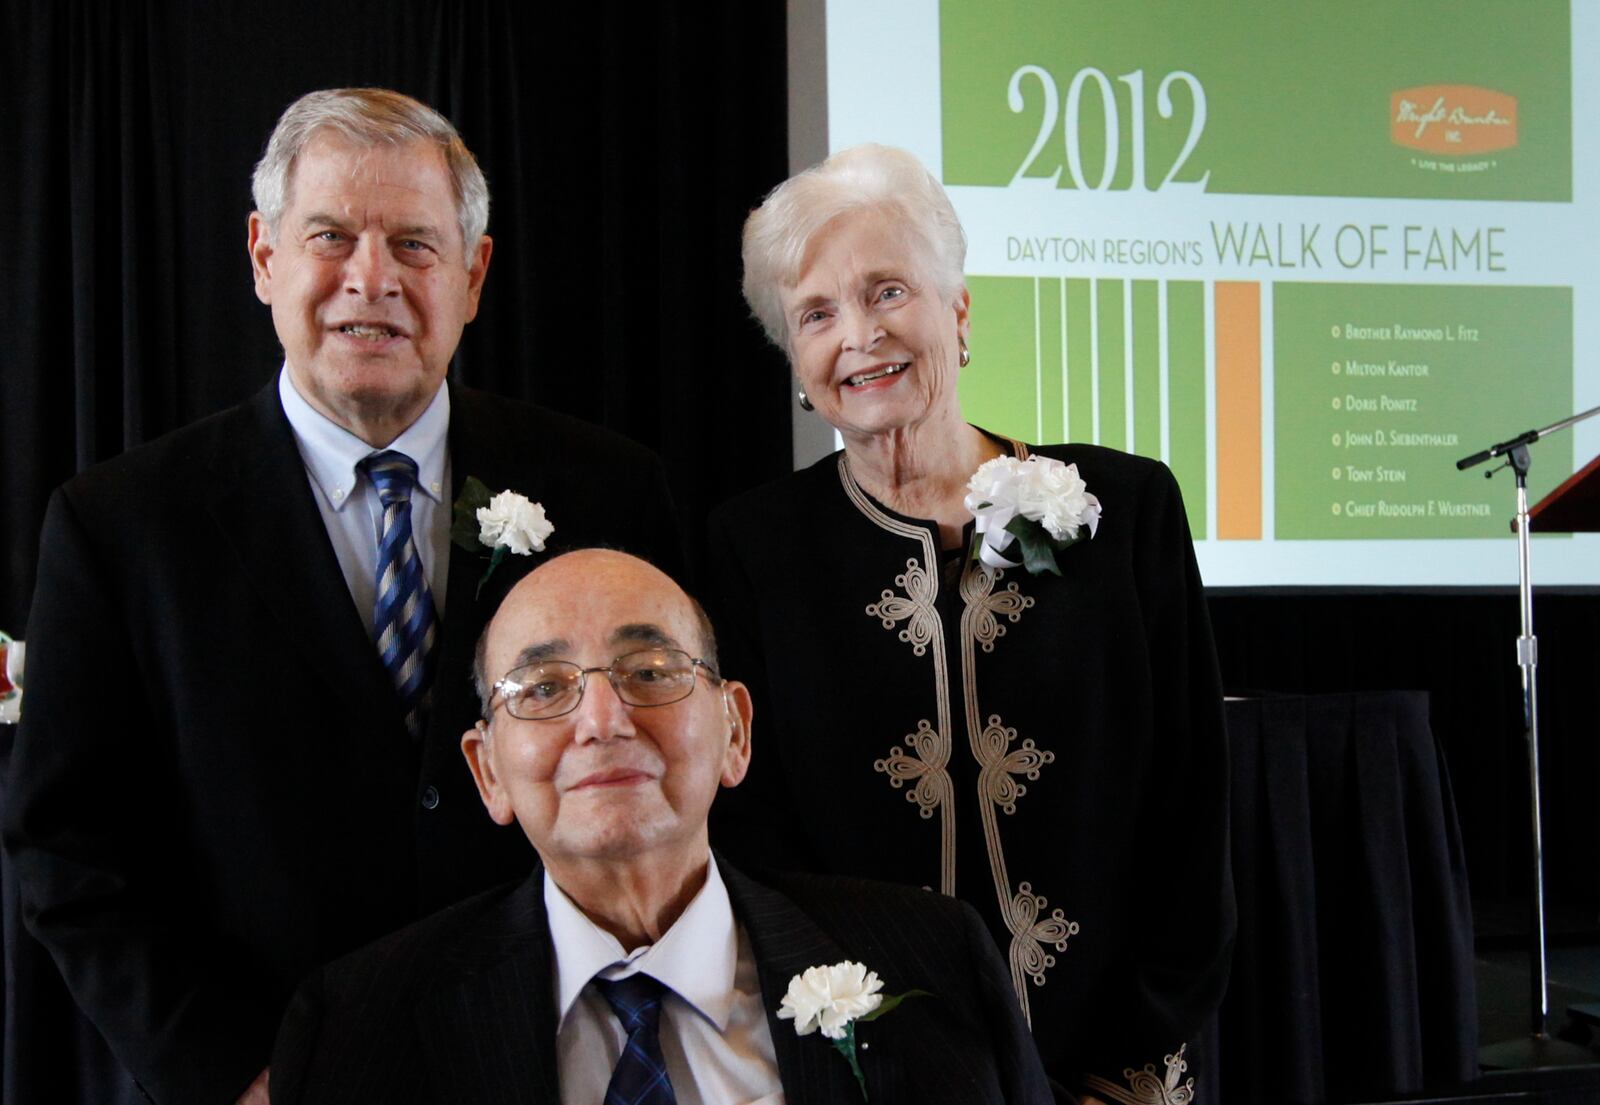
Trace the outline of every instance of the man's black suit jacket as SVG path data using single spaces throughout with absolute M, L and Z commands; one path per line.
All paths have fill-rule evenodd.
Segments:
M 409 739 L 395 693 L 337 563 L 273 384 L 245 403 L 83 473 L 54 493 L 45 521 L 31 622 L 28 703 L 4 797 L 5 845 L 21 881 L 25 921 L 54 957 L 72 994 L 140 1085 L 160 1105 L 231 1103 L 268 1060 L 273 1034 L 294 986 L 308 969 L 474 892 L 523 874 L 532 862 L 521 832 L 492 825 L 476 793 L 457 744 L 479 709 L 467 678 L 476 637 L 508 586 L 544 557 L 508 557 L 476 598 L 486 559 L 452 547 L 430 727 L 419 743 Z M 554 413 L 453 386 L 449 435 L 454 500 L 468 475 L 541 501 L 556 529 L 550 547 L 611 543 L 677 570 L 681 553 L 664 475 L 655 455 L 623 438 Z
M 542 871 L 530 878 L 459 904 L 313 974 L 292 1000 L 273 1054 L 271 1093 L 274 1105 L 559 1104 L 553 954 L 543 900 Z M 720 867 L 737 918 L 751 940 L 786 1100 L 792 1105 L 847 1105 L 862 1099 L 847 1062 L 819 1032 L 802 1038 L 776 1015 L 790 978 L 811 966 L 855 959 L 880 974 L 886 995 L 920 988 L 933 995 L 907 1001 L 877 1021 L 860 1027 L 858 1054 L 872 1103 L 1050 1105 L 1053 1095 L 993 940 L 971 907 L 952 899 L 913 888 L 814 876 L 745 877 L 724 862 Z

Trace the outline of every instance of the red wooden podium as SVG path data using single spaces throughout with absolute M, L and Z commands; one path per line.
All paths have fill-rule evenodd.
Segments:
M 1600 457 L 1599 455 L 1542 499 L 1529 510 L 1529 532 L 1573 533 L 1578 532 L 1600 532 Z

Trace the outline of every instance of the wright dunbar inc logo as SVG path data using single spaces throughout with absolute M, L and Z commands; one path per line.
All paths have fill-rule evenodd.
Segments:
M 1436 84 L 1396 91 L 1391 96 L 1390 116 L 1392 141 L 1396 144 L 1431 154 L 1461 156 L 1487 153 L 1517 146 L 1517 98 L 1505 93 L 1470 85 Z

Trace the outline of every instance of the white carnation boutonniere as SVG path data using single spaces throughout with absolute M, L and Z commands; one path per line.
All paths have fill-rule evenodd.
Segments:
M 490 563 L 478 585 L 477 594 L 508 553 L 525 556 L 544 551 L 547 541 L 554 529 L 541 504 L 508 489 L 493 495 L 482 481 L 470 476 L 464 482 L 462 494 L 453 505 L 451 539 L 455 545 L 469 551 L 490 550 Z
M 797 1035 L 804 1036 L 820 1031 L 848 1062 L 865 1100 L 869 1098 L 857 1054 L 856 1024 L 873 1021 L 891 1011 L 907 998 L 930 995 L 925 991 L 915 990 L 892 996 L 881 995 L 882 981 L 861 963 L 845 961 L 828 966 L 814 966 L 792 977 L 777 1015 L 781 1019 L 794 1020 Z
M 1079 476 L 1076 465 L 1035 454 L 1024 461 L 1007 455 L 984 462 L 969 480 L 965 506 L 973 514 L 976 524 L 971 556 L 992 568 L 1026 567 L 1031 574 L 1046 572 L 1061 575 L 1054 553 L 1096 533 L 1102 506 Z M 1004 555 L 1014 543 L 1022 553 L 1021 563 Z

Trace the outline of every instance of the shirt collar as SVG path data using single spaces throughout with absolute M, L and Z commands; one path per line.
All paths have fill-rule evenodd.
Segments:
M 723 1032 L 732 1010 L 738 950 L 735 923 L 730 901 L 714 857 L 709 857 L 705 884 L 675 922 L 656 943 L 627 954 L 615 937 L 590 921 L 545 871 L 544 895 L 556 962 L 558 1023 L 563 1022 L 589 981 L 597 975 L 610 979 L 626 977 L 642 971 L 657 979 Z
M 279 374 L 278 389 L 280 402 L 295 438 L 302 460 L 316 485 L 334 510 L 340 512 L 361 485 L 357 463 L 378 450 L 313 408 L 294 386 L 285 363 Z M 419 417 L 386 448 L 404 453 L 418 465 L 417 484 L 422 493 L 437 501 L 443 501 L 450 405 L 448 387 L 441 384 L 433 400 Z

